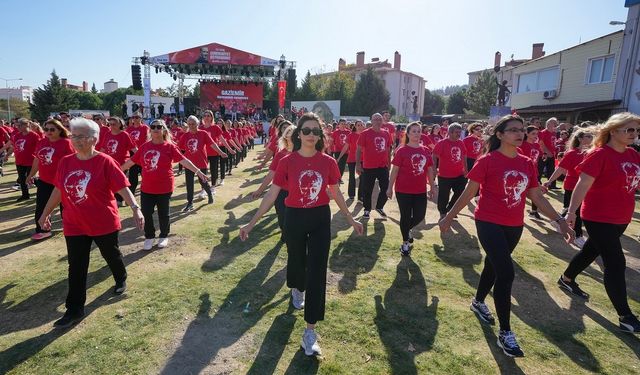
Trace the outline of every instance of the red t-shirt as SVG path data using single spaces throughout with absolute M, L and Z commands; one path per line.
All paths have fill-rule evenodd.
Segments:
M 219 144 L 219 139 L 221 135 L 222 137 L 222 131 L 220 127 L 214 124 L 208 127 L 200 126 L 199 129 L 207 132 L 210 136 L 213 141 L 217 144 Z M 219 154 L 215 150 L 208 146 L 207 151 L 207 156 L 219 156 Z
M 181 137 L 185 132 L 186 131 L 182 128 L 178 126 L 177 126 L 170 128 L 170 130 L 174 144 L 178 144 Z
M 420 142 L 423 147 L 427 147 L 432 150 L 435 146 L 435 144 L 433 141 L 429 136 L 429 135 L 422 133 L 420 137 Z
M 213 142 L 208 132 L 201 130 L 197 130 L 196 133 L 186 132 L 181 138 L 178 145 L 180 150 L 185 150 L 185 157 L 191 161 L 197 168 L 204 169 L 208 167 L 208 161 L 206 151 Z
M 429 134 L 428 136 L 431 141 L 432 144 L 437 145 L 443 138 L 438 134 Z
M 583 219 L 596 222 L 619 224 L 629 224 L 635 208 L 635 192 L 640 186 L 640 154 L 632 148 L 627 148 L 622 154 L 606 145 L 587 154 L 583 162 L 577 166 L 577 171 L 596 178 L 586 195 L 581 208 L 581 215 Z
M 99 140 L 101 140 L 105 134 L 111 132 L 110 127 L 106 126 L 100 126 L 99 131 Z
M 327 186 L 332 185 L 336 185 L 340 179 L 340 173 L 335 159 L 321 152 L 317 152 L 313 157 L 303 157 L 297 152 L 293 152 L 280 160 L 274 178 L 273 183 L 290 192 L 285 200 L 286 207 L 301 208 L 311 208 L 329 204 L 329 196 L 327 192 Z
M 286 148 L 280 150 L 276 152 L 273 158 L 269 167 L 270 171 L 276 172 L 277 170 L 278 165 L 281 160 L 290 153 Z
M 72 145 L 71 141 L 67 138 L 61 138 L 54 142 L 49 141 L 49 139 L 45 137 L 39 141 L 35 149 L 35 155 L 38 159 L 38 173 L 41 180 L 49 184 L 54 184 L 55 177 L 59 161 L 65 156 L 72 154 L 76 152 Z
M 494 151 L 480 157 L 468 174 L 468 178 L 480 184 L 480 192 L 478 204 L 475 210 L 475 219 L 507 226 L 524 226 L 524 212 L 527 190 L 539 186 L 537 179 L 537 171 L 530 159 L 519 154 L 514 158 L 509 158 L 498 151 Z
M 88 160 L 79 160 L 76 155 L 69 155 L 61 159 L 59 163 L 54 185 L 60 190 L 64 209 L 63 222 L 63 231 L 65 236 L 77 236 L 81 235 L 96 236 L 108 234 L 121 229 L 121 225 L 114 193 L 129 186 L 129 182 L 120 168 L 112 158 L 101 152 Z
M 270 138 L 274 136 L 275 136 L 276 132 L 276 128 L 278 128 L 274 125 L 275 126 L 270 126 L 268 133 L 268 134 Z
M 267 149 L 268 149 L 274 153 L 274 154 L 277 153 L 278 149 L 278 138 L 276 137 L 271 137 L 267 145 Z
M 222 132 L 222 136 L 227 142 L 231 140 L 232 138 L 232 136 L 230 132 L 226 130 L 223 129 Z
M 361 149 L 361 159 L 363 168 L 369 169 L 387 167 L 389 166 L 389 153 L 392 142 L 392 138 L 388 131 L 375 131 L 372 127 L 363 131 L 360 135 L 358 141 L 358 145 Z
M 9 139 L 9 133 L 5 130 L 4 126 L 0 126 L 0 147 L 4 146 L 4 145 Z
M 130 160 L 142 167 L 142 178 L 141 191 L 150 194 L 166 194 L 174 191 L 174 176 L 172 167 L 172 163 L 176 163 L 184 159 L 184 156 L 179 150 L 176 145 L 170 142 L 166 142 L 162 144 L 154 144 L 151 140 L 140 146 Z
M 138 127 L 130 126 L 124 130 L 129 134 L 131 139 L 135 143 L 136 148 L 147 142 L 149 132 L 149 128 L 146 124 L 142 124 Z
M 444 139 L 437 143 L 433 152 L 439 158 L 438 171 L 438 176 L 449 178 L 459 177 L 464 174 L 464 170 L 466 163 L 465 158 L 467 154 L 466 149 L 462 140 L 453 141 L 449 139 Z
M 111 132 L 107 133 L 100 139 L 96 149 L 110 156 L 121 166 L 127 159 L 129 155 L 129 151 L 137 147 L 136 146 L 127 132 L 123 131 L 114 136 Z
M 542 142 L 553 155 L 555 156 L 555 146 L 556 136 L 555 132 L 550 132 L 549 130 L 545 129 L 539 132 L 539 142 Z
M 392 123 L 384 123 L 381 125 L 381 129 L 386 130 L 388 131 L 391 136 L 392 141 L 394 139 L 395 139 L 396 128 L 394 124 Z
M 331 150 L 335 153 L 340 153 L 343 148 L 351 131 L 346 129 L 343 130 L 340 129 L 333 131 L 331 135 L 333 140 L 333 150 Z
M 530 158 L 533 163 L 537 165 L 538 160 L 543 153 L 540 143 L 531 143 L 524 141 L 518 149 L 518 152 L 525 156 Z
M 36 146 L 40 139 L 37 133 L 29 130 L 25 135 L 18 131 L 15 131 L 12 136 L 13 151 L 15 156 L 15 164 L 21 166 L 32 166 Z
M 347 163 L 355 163 L 356 161 L 356 157 L 357 145 L 360 134 L 355 132 L 351 132 L 347 137 L 347 141 L 349 145 L 348 152 Z
M 424 147 L 411 147 L 406 145 L 398 148 L 395 153 L 392 164 L 399 167 L 398 174 L 395 183 L 395 188 L 396 192 L 411 194 L 421 194 L 426 193 L 426 187 L 428 179 L 428 169 L 433 163 L 430 151 Z
M 560 162 L 558 166 L 567 170 L 563 185 L 564 190 L 573 191 L 576 185 L 579 178 L 579 175 L 576 169 L 579 164 L 583 161 L 586 155 L 585 151 L 577 149 L 572 149 L 564 154 L 564 156 Z
M 464 138 L 463 142 L 465 146 L 467 153 L 467 157 L 472 159 L 476 159 L 482 154 L 483 140 L 473 136 L 469 136 Z

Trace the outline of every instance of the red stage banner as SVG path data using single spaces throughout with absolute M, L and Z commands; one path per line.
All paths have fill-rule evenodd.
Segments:
M 225 104 L 226 114 L 236 113 L 245 116 L 251 116 L 255 112 L 256 108 L 262 108 L 263 102 L 263 83 L 257 85 L 253 83 L 243 84 L 234 84 L 220 83 L 204 82 L 200 84 L 200 106 L 203 111 L 209 109 L 215 112 L 219 110 L 221 104 Z
M 278 81 L 278 91 L 279 109 L 283 109 L 285 105 L 286 95 L 286 81 Z
M 208 44 L 149 58 L 151 63 L 172 64 L 213 64 L 220 65 L 225 64 L 234 65 L 257 66 L 276 66 L 278 61 L 216 43 Z

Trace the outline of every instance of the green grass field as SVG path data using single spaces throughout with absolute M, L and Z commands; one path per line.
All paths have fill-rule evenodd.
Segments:
M 238 239 L 238 230 L 254 213 L 259 203 L 246 196 L 259 186 L 265 173 L 254 171 L 254 150 L 218 191 L 214 205 L 195 202 L 196 211 L 184 216 L 179 211 L 186 201 L 183 177 L 179 177 L 172 203 L 170 247 L 162 250 L 142 251 L 143 233 L 133 228 L 130 208 L 121 208 L 123 224 L 120 241 L 127 265 L 129 290 L 122 296 L 112 296 L 113 279 L 99 252 L 93 250 L 88 281 L 87 318 L 70 330 L 54 330 L 51 325 L 63 312 L 67 286 L 66 250 L 57 214 L 54 226 L 57 235 L 41 243 L 32 243 L 34 201 L 14 203 L 19 193 L 10 189 L 16 176 L 10 164 L 0 187 L 0 373 L 23 374 L 272 374 L 585 374 L 640 374 L 640 338 L 617 330 L 617 317 L 602 284 L 603 273 L 600 263 L 592 265 L 578 280 L 592 296 L 588 303 L 569 296 L 556 286 L 556 280 L 577 249 L 564 243 L 547 223 L 526 220 L 524 234 L 514 254 L 516 278 L 513 288 L 512 326 L 527 357 L 516 360 L 507 358 L 495 345 L 497 328 L 481 324 L 469 309 L 485 256 L 477 241 L 471 212 L 465 208 L 450 234 L 440 235 L 434 203 L 429 203 L 426 224 L 418 228 L 412 258 L 400 258 L 400 237 L 396 201 L 387 203 L 388 220 L 380 221 L 374 212 L 366 225 L 364 238 L 355 235 L 335 206 L 329 263 L 326 320 L 317 325 L 324 356 L 307 359 L 299 348 L 304 322 L 302 312 L 291 309 L 286 281 L 286 248 L 278 243 L 279 231 L 273 210 L 256 227 L 246 243 Z M 640 209 L 636 210 L 635 217 L 622 240 L 627 258 L 627 281 L 631 309 L 640 314 Z M 557 209 L 561 206 L 562 193 L 553 192 L 549 195 Z M 353 213 L 360 216 L 362 207 L 351 202 Z

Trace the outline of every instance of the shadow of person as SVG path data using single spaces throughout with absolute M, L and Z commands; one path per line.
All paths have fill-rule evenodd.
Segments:
M 283 374 L 290 375 L 307 374 L 312 375 L 318 372 L 320 362 L 318 357 L 312 356 L 306 356 L 303 350 L 298 350 L 295 354 L 290 363 L 288 367 Z
M 454 220 L 449 233 L 440 233 L 440 237 L 443 245 L 434 244 L 434 253 L 439 259 L 448 265 L 461 269 L 464 279 L 470 287 L 476 288 L 479 280 L 480 274 L 475 270 L 474 266 L 479 265 L 482 261 L 482 254 L 476 237 L 470 235 L 464 227 Z
M 396 267 L 396 276 L 390 288 L 385 292 L 384 303 L 381 296 L 375 296 L 376 314 L 374 321 L 386 351 L 392 374 L 418 374 L 414 358 L 418 355 L 432 348 L 439 323 L 436 318 L 437 309 L 439 300 L 434 295 L 429 306 L 425 280 L 418 266 L 408 257 L 403 257 Z
M 548 293 L 544 285 L 540 280 L 526 272 L 523 268 L 514 262 L 516 280 L 512 289 L 512 297 L 518 302 L 512 305 L 512 311 L 521 321 L 542 334 L 557 348 L 561 351 L 577 365 L 588 371 L 597 373 L 601 371 L 601 365 L 587 346 L 575 337 L 585 331 L 585 325 L 579 315 L 560 307 Z
M 291 313 L 295 310 L 290 304 L 287 311 L 277 316 L 273 321 L 252 364 L 251 368 L 247 372 L 247 374 L 270 374 L 274 373 L 277 365 L 289 341 L 295 325 L 296 320 L 296 316 Z
M 504 375 L 525 375 L 524 371 L 519 367 L 515 359 L 507 356 L 503 352 L 497 345 L 497 337 L 492 326 L 482 322 L 478 319 L 481 328 L 487 342 L 488 347 L 492 354 L 501 374 Z
M 64 297 L 68 289 L 68 279 L 64 278 L 55 283 L 48 286 L 33 295 L 15 305 L 0 301 L 0 336 L 13 332 L 34 328 L 53 321 L 55 319 L 61 317 L 61 313 L 57 309 L 60 305 L 64 303 Z M 112 274 L 107 264 L 97 270 L 89 273 L 87 279 L 87 289 L 88 289 L 108 279 Z M 141 259 L 151 252 L 139 251 L 124 256 L 123 260 L 126 266 L 127 266 Z M 112 287 L 109 287 L 108 293 L 112 293 Z M 6 294 L 0 294 L 0 297 L 5 298 Z
M 213 317 L 209 317 L 211 308 L 209 293 L 203 293 L 200 297 L 201 303 L 197 317 L 191 322 L 184 335 L 180 345 L 169 359 L 162 370 L 161 374 L 192 373 L 200 373 L 213 361 L 221 349 L 229 347 L 235 343 L 269 311 L 288 299 L 288 294 L 267 305 L 281 289 L 285 283 L 286 275 L 285 267 L 278 271 L 266 280 L 282 246 L 279 242 L 275 247 L 267 252 L 254 269 L 247 273 L 229 293 Z M 247 302 L 251 302 L 251 310 L 243 315 L 243 308 Z
M 357 279 L 359 275 L 367 273 L 372 270 L 379 258 L 379 251 L 386 234 L 384 223 L 380 222 L 374 222 L 372 226 L 374 231 L 373 234 L 369 235 L 370 225 L 365 225 L 364 228 L 363 236 L 359 236 L 355 233 L 351 233 L 347 240 L 338 244 L 331 254 L 329 261 L 329 268 L 332 272 L 344 274 L 338 282 L 338 289 L 340 293 L 347 294 L 355 290 L 357 286 Z

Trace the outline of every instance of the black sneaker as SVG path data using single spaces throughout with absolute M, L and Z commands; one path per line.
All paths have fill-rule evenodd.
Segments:
M 363 216 L 363 219 L 369 219 L 370 217 L 370 211 L 364 210 L 363 214 L 362 218 Z
M 210 194 L 208 194 L 208 204 L 212 204 L 214 201 L 213 196 L 210 192 Z
M 53 324 L 55 328 L 67 328 L 72 326 L 76 324 L 81 321 L 84 317 L 84 313 L 83 312 L 77 313 L 73 313 L 65 312 L 65 313 L 62 318 L 61 318 L 53 323 L 55 324 Z
M 401 246 L 400 248 L 400 252 L 402 256 L 410 256 L 411 252 L 410 244 L 408 242 L 404 242 Z
M 507 356 L 512 357 L 525 357 L 523 352 L 517 343 L 515 335 L 512 331 L 503 331 L 501 330 L 498 337 L 497 344 L 503 351 Z
M 126 291 L 127 287 L 126 281 L 121 281 L 123 282 L 118 282 L 114 287 L 114 294 L 119 295 L 123 294 Z
M 187 205 L 180 211 L 184 213 L 189 212 L 194 210 L 193 205 L 191 203 L 187 203 Z
M 530 211 L 529 213 L 529 217 L 533 219 L 542 220 L 542 218 L 537 211 Z
M 19 197 L 17 200 L 16 198 L 16 202 L 20 202 L 25 201 L 30 199 L 30 197 L 28 196 L 23 196 Z
M 382 210 L 384 209 L 376 209 L 376 212 L 384 219 L 388 218 L 387 217 L 386 213 Z
M 576 280 L 569 281 L 565 281 L 563 277 L 561 276 L 560 276 L 557 282 L 560 288 L 565 290 L 575 295 L 583 298 L 588 300 L 590 295 L 579 288 L 579 284 L 574 281 Z
M 492 314 L 487 306 L 484 302 L 478 302 L 474 297 L 470 305 L 470 310 L 474 312 L 478 317 L 480 319 L 486 323 L 493 325 L 495 324 L 495 320 Z
M 622 331 L 629 333 L 640 333 L 640 322 L 635 315 L 632 314 L 619 318 L 619 326 Z

